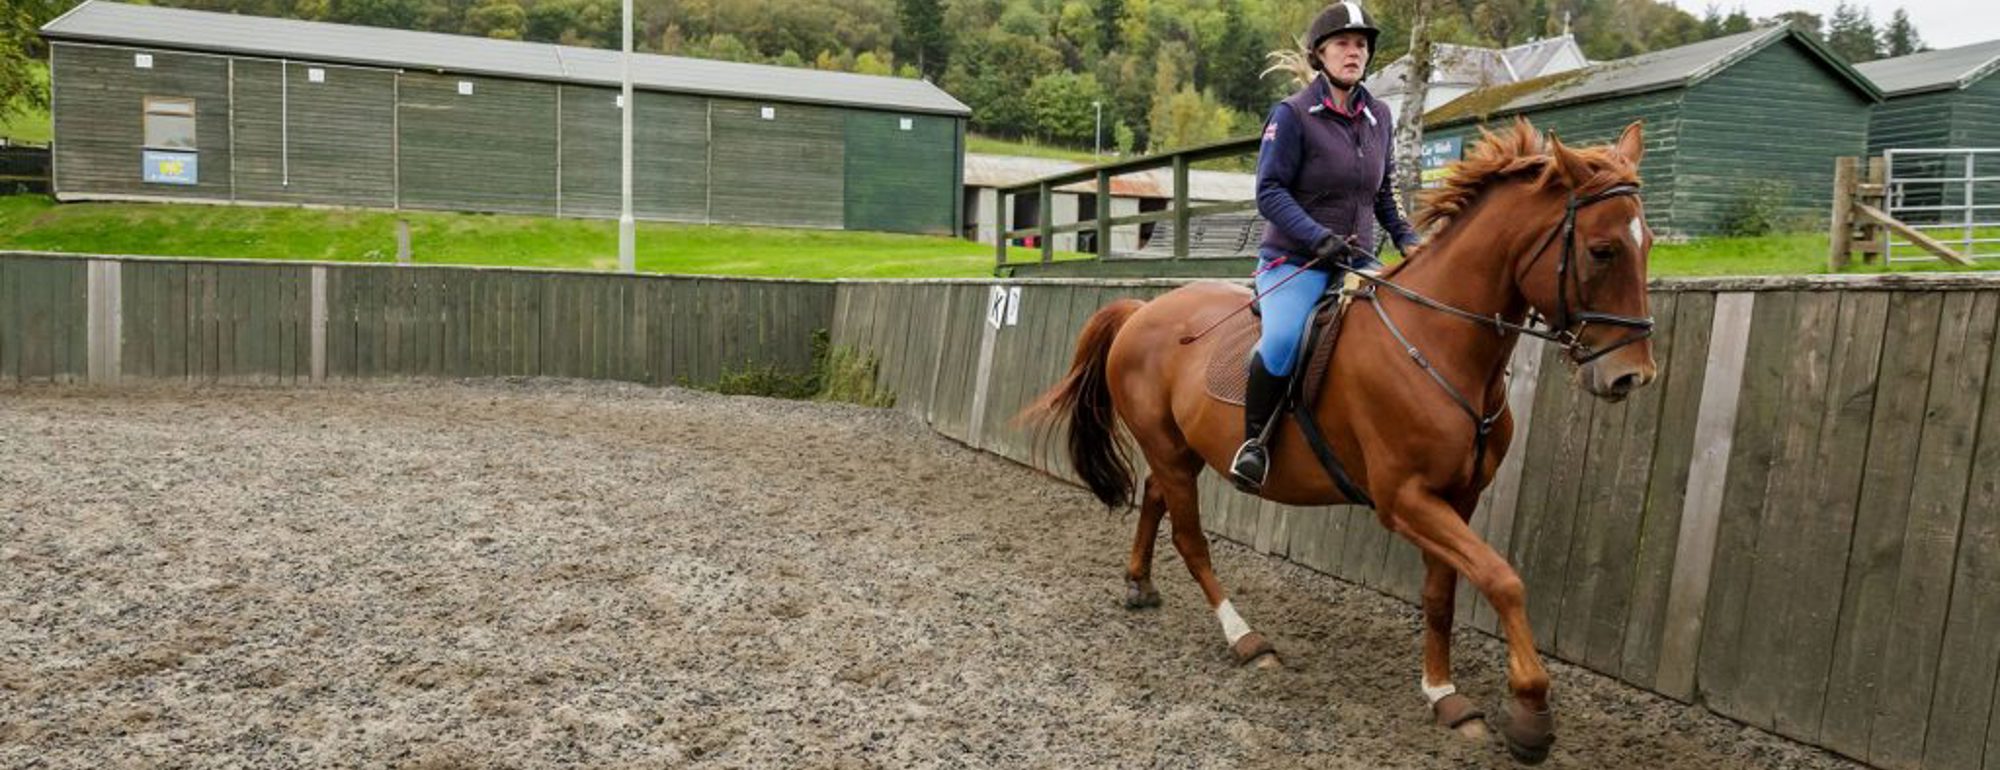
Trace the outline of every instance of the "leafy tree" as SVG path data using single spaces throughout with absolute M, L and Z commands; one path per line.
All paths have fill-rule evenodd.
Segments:
M 422 11 L 419 0 L 331 0 L 328 10 L 328 20 L 344 23 L 403 29 L 414 29 Z
M 1239 0 L 1224 0 L 1224 29 L 1219 52 L 1211 58 L 1210 80 L 1219 98 L 1232 108 L 1243 111 L 1258 112 L 1268 105 L 1270 90 L 1260 76 L 1263 65 L 1263 46 L 1259 40 L 1260 36 L 1246 18 Z
M 1904 8 L 1898 7 L 1882 32 L 1882 47 L 1887 57 L 1899 57 L 1927 50 Z
M 1827 27 L 1826 42 L 1833 51 L 1849 61 L 1856 63 L 1870 61 L 1880 57 L 1879 40 L 1870 12 L 1865 8 L 1849 4 L 1843 0 L 1837 7 L 1834 15 Z
M 1737 34 L 1751 31 L 1754 26 L 1749 16 L 1742 6 L 1738 6 L 1730 15 L 1723 20 L 1722 34 Z
M 49 103 L 49 92 L 40 75 L 41 68 L 36 64 L 47 54 L 37 30 L 73 4 L 64 0 L 11 0 L 0 8 L 0 119 L 14 114 L 47 110 Z
M 1206 92 L 1196 91 L 1192 85 L 1185 85 L 1165 99 L 1156 99 L 1150 117 L 1150 152 L 1163 152 L 1227 139 L 1238 127 L 1237 113 Z
M 518 0 L 480 0 L 467 15 L 466 28 L 469 33 L 491 38 L 517 40 L 523 39 L 526 26 L 526 13 Z
M 870 75 L 885 76 L 892 76 L 894 72 L 893 55 L 885 54 L 878 55 L 875 51 L 863 52 L 854 58 L 853 72 Z
M 1775 15 L 1770 21 L 1789 23 L 1800 32 L 1824 42 L 1823 21 L 1821 16 L 1803 11 L 1789 11 Z
M 1008 135 L 1021 135 L 1031 130 L 1032 118 L 1025 91 L 1019 84 L 1062 69 L 1061 56 L 1035 39 L 990 29 L 981 34 L 969 35 L 958 44 L 944 78 L 944 89 L 974 107 L 971 121 L 977 129 Z
M 947 65 L 951 39 L 944 25 L 944 10 L 941 0 L 898 0 L 897 7 L 898 32 L 895 51 L 899 59 L 914 63 L 924 76 L 935 78 L 942 75 Z
M 1105 102 L 1105 94 L 1093 75 L 1063 71 L 1037 77 L 1030 86 L 1027 95 L 1034 133 L 1045 139 L 1080 145 L 1089 145 L 1096 126 L 1096 109 L 1092 104 Z

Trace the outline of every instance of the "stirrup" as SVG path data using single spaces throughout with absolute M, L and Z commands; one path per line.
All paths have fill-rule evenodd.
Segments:
M 1248 494 L 1258 494 L 1268 475 L 1268 453 L 1257 439 L 1253 438 L 1243 444 L 1232 459 L 1230 468 L 1229 479 L 1236 488 Z M 1255 477 L 1251 476 L 1246 470 L 1245 465 L 1254 465 Z

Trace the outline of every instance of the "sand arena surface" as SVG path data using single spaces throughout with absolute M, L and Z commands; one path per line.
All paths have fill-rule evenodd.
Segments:
M 1276 642 L 1288 665 L 1279 672 L 1238 669 L 1164 531 L 1156 573 L 1164 608 L 1129 613 L 1120 603 L 1133 516 L 1107 514 L 1082 491 L 956 444 L 895 412 L 604 384 L 491 382 L 357 384 L 305 390 L 0 387 L 0 767 L 411 767 L 1511 767 L 1498 745 L 1469 745 L 1430 725 L 1418 691 L 1420 614 L 1403 603 L 1220 541 L 1217 568 L 1246 618 Z M 1560 733 L 1549 768 L 1849 767 L 1844 761 L 1560 663 L 1552 663 Z M 1502 694 L 1502 646 L 1475 632 L 1459 634 L 1457 684 L 1489 709 Z

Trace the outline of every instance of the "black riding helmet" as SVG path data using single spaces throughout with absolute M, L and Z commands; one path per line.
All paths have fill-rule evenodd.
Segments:
M 1375 50 L 1380 31 L 1357 2 L 1340 2 L 1328 6 L 1319 13 L 1310 26 L 1306 40 L 1307 60 L 1314 70 L 1323 70 L 1317 54 L 1318 47 L 1329 37 L 1340 32 L 1353 31 L 1361 32 L 1367 40 L 1371 60 Z

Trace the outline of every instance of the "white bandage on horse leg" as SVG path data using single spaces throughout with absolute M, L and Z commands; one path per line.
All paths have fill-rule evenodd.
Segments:
M 1426 680 L 1420 679 L 1420 685 L 1428 704 L 1434 707 L 1442 699 L 1456 693 L 1455 686 L 1448 682 L 1442 685 L 1434 687 Z
M 1251 629 L 1235 610 L 1231 602 L 1226 599 L 1216 608 L 1216 614 L 1221 623 L 1228 642 L 1233 645 L 1242 637 L 1248 634 Z

